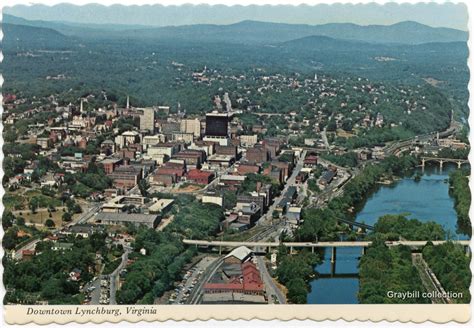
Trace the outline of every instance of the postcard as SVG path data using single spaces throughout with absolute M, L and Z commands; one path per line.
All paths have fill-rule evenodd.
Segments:
M 13 4 L 3 7 L 2 74 L 3 178 L 2 225 L 4 321 L 8 324 L 188 320 L 282 319 L 462 322 L 470 321 L 471 250 L 469 135 L 468 7 L 462 3 L 413 3 L 361 4 L 321 2 L 297 6 L 252 4 L 244 6 L 198 4 L 173 6 L 158 4 L 135 6 L 118 1 L 114 6 L 70 2 L 58 4 Z

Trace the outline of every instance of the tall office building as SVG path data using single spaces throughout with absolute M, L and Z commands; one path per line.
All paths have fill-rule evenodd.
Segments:
M 223 113 L 214 112 L 206 114 L 206 124 L 205 135 L 211 137 L 228 137 L 229 131 L 229 123 L 232 116 L 228 113 Z
M 140 118 L 140 130 L 147 130 L 153 133 L 154 133 L 155 127 L 155 113 L 154 108 L 141 108 L 140 111 L 141 111 Z

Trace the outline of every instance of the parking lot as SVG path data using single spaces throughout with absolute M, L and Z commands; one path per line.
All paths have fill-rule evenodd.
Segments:
M 99 276 L 101 277 L 96 277 L 89 283 L 84 287 L 84 291 L 85 297 L 84 304 L 87 305 L 109 304 L 110 300 L 110 281 L 109 276 Z
M 189 297 L 191 293 L 201 278 L 203 273 L 210 264 L 215 261 L 216 257 L 206 257 L 203 259 L 191 269 L 184 273 L 182 280 L 172 293 L 168 301 L 169 304 L 185 304 Z
M 100 291 L 99 304 L 109 304 L 110 300 L 110 280 L 109 276 L 103 276 L 101 277 L 100 286 Z

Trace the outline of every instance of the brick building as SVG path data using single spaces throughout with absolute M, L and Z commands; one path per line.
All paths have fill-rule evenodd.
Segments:
M 99 162 L 99 164 L 103 164 L 102 165 L 106 174 L 110 174 L 118 167 L 124 163 L 122 162 L 124 162 L 122 158 L 107 158 Z
M 238 154 L 237 147 L 233 145 L 224 146 L 218 145 L 216 145 L 215 152 L 216 154 L 221 155 L 230 155 L 236 158 Z
M 316 155 L 308 155 L 304 160 L 304 167 L 306 167 L 311 168 L 316 166 L 318 162 L 318 159 Z
M 180 159 L 185 161 L 187 167 L 189 167 L 200 168 L 205 159 L 205 152 L 200 150 L 188 150 L 190 149 L 181 151 L 173 156 L 172 158 L 176 159 Z
M 291 163 L 279 161 L 273 161 L 272 164 L 272 166 L 277 168 L 283 171 L 283 176 L 285 181 L 289 176 L 290 176 L 293 168 L 293 164 Z
M 157 174 L 153 176 L 153 182 L 159 185 L 168 186 L 169 186 L 177 182 L 177 178 L 176 174 Z
M 198 169 L 193 169 L 188 172 L 187 176 L 187 180 L 199 184 L 207 185 L 208 184 L 214 179 L 214 173 L 212 172 L 206 171 L 202 171 Z
M 142 176 L 142 170 L 138 169 L 133 166 L 124 165 L 117 168 L 110 174 L 107 175 L 112 179 L 114 187 L 122 189 L 129 189 L 134 187 L 140 180 Z
M 233 277 L 228 281 L 224 282 L 212 283 L 213 282 L 204 284 L 204 294 L 213 293 L 230 293 L 228 292 L 237 293 L 259 295 L 264 296 L 264 284 L 260 276 L 260 273 L 254 263 L 250 261 L 248 261 L 241 264 L 241 271 L 237 276 Z
M 263 144 L 265 148 L 269 153 L 271 159 L 273 159 L 277 157 L 280 152 L 281 148 L 283 144 L 280 139 L 276 138 L 268 138 L 263 140 Z
M 269 159 L 269 153 L 265 148 L 260 146 L 255 146 L 257 147 L 249 148 L 246 153 L 246 158 L 249 163 L 256 163 L 260 164 L 268 161 Z
M 239 164 L 237 168 L 237 172 L 241 175 L 243 175 L 251 173 L 259 173 L 260 169 L 260 167 L 256 165 L 248 164 Z
M 273 166 L 268 166 L 270 167 L 265 168 L 263 172 L 263 175 L 265 175 L 271 178 L 281 184 L 284 183 L 285 179 L 284 172 L 283 170 L 277 167 Z
M 163 166 L 158 168 L 156 172 L 157 175 L 164 175 L 168 174 L 175 175 L 179 178 L 180 178 L 184 176 L 186 171 L 186 165 L 184 162 L 180 163 L 176 162 L 166 162 Z

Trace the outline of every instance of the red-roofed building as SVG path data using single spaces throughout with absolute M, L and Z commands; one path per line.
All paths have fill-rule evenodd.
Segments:
M 17 96 L 14 94 L 5 94 L 5 95 L 3 100 L 5 104 L 13 102 L 17 99 Z
M 166 165 L 157 169 L 156 175 L 176 175 L 177 177 L 181 177 L 185 174 L 185 170 L 183 166 L 179 167 L 180 166 L 172 166 Z
M 317 156 L 313 155 L 308 155 L 304 160 L 304 167 L 315 167 L 317 164 L 318 163 Z
M 225 293 L 229 292 L 256 295 L 264 295 L 265 288 L 259 272 L 255 264 L 251 261 L 247 261 L 241 265 L 242 275 L 234 278 L 228 282 L 218 283 L 206 283 L 203 288 L 205 293 Z
M 260 169 L 260 167 L 256 165 L 248 164 L 239 164 L 237 168 L 237 173 L 238 171 L 239 175 L 245 175 L 251 173 L 259 173 Z
M 188 172 L 187 176 L 187 180 L 199 184 L 204 184 L 206 185 L 210 183 L 214 178 L 214 173 L 212 172 L 206 171 L 202 171 L 198 169 L 193 169 Z
M 80 281 L 81 279 L 81 273 L 82 273 L 80 269 L 75 268 L 74 270 L 69 273 L 69 279 L 73 281 Z
M 32 259 L 33 256 L 35 256 L 35 250 L 31 250 L 27 249 L 26 250 L 22 250 L 21 255 L 22 260 L 28 260 Z
M 47 241 L 56 242 L 59 240 L 59 237 L 55 235 L 48 235 L 46 238 Z

